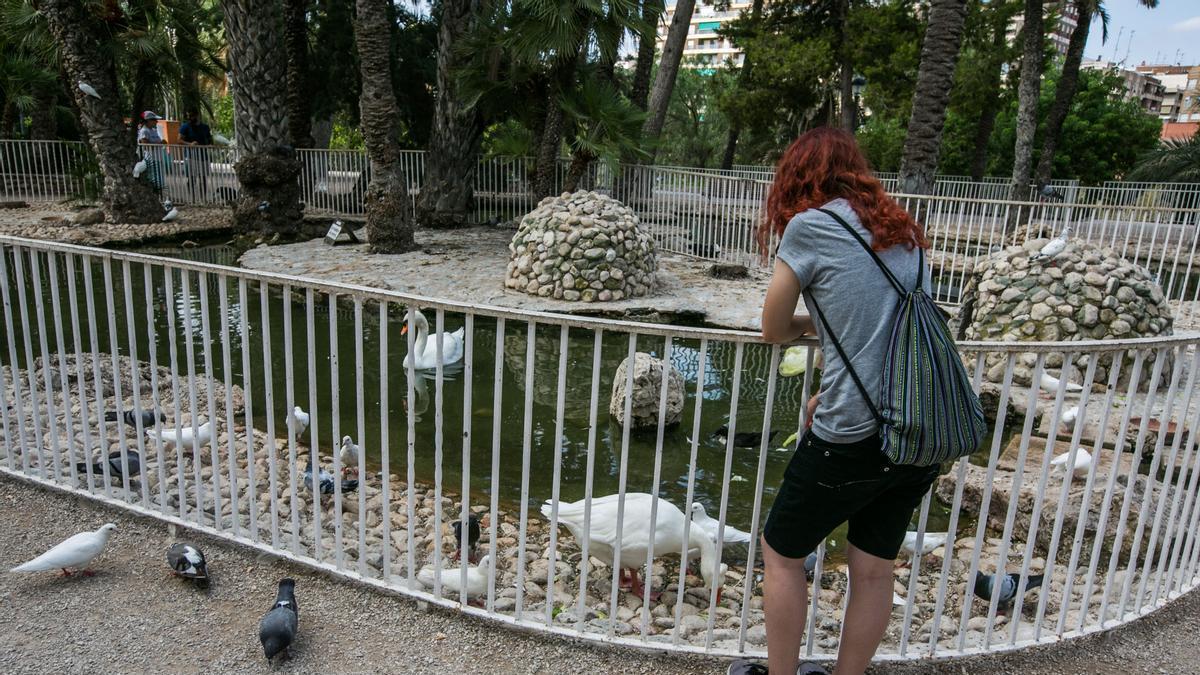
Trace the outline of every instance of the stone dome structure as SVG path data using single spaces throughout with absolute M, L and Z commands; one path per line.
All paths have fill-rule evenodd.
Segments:
M 505 283 L 506 287 L 542 297 L 586 302 L 619 300 L 648 294 L 654 289 L 657 264 L 654 242 L 639 226 L 639 220 L 632 210 L 610 197 L 594 192 L 579 191 L 545 199 L 532 211 L 523 217 L 509 247 L 510 256 Z
M 1113 250 L 1072 239 L 1064 251 L 1052 260 L 1040 261 L 1032 258 L 1049 240 L 1033 239 L 1020 246 L 1009 246 L 977 261 L 964 290 L 959 337 L 971 340 L 1077 341 L 1091 339 L 1131 338 L 1171 335 L 1173 326 L 1172 313 L 1161 289 L 1149 271 L 1118 256 Z M 1022 354 L 1014 371 L 1014 380 L 1021 385 L 1029 384 L 1036 358 L 1034 353 Z M 1000 383 L 1006 365 L 1002 354 L 989 354 L 987 380 Z M 1094 382 L 1105 383 L 1112 356 L 1103 354 L 1098 362 Z M 1063 353 L 1050 353 L 1045 362 L 1050 369 L 1063 366 Z M 1073 379 L 1080 380 L 1088 358 L 1082 355 L 1073 362 L 1078 371 Z M 1128 368 L 1122 367 L 1121 379 L 1126 380 Z M 1153 358 L 1146 358 L 1147 368 Z

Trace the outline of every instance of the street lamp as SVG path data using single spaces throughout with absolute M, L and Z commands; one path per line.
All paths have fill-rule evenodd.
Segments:
M 854 113 L 852 127 L 855 131 L 859 125 L 859 111 L 861 98 L 866 86 L 867 82 L 866 78 L 860 74 L 855 74 L 852 79 L 851 84 L 852 92 L 854 103 Z

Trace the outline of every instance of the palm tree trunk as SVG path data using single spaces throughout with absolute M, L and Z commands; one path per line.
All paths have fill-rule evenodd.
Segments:
M 534 188 L 535 197 L 539 200 L 551 195 L 556 191 L 557 175 L 557 161 L 560 149 L 564 123 L 564 114 L 559 101 L 560 89 L 552 85 L 549 89 L 546 102 L 546 114 L 536 160 Z
M 850 56 L 848 28 L 849 16 L 849 0 L 838 0 L 837 12 L 838 16 L 838 55 L 840 75 L 839 85 L 840 95 L 840 127 L 846 131 L 853 133 L 856 114 L 856 108 L 853 98 L 853 69 Z
M 630 93 L 630 101 L 642 110 L 646 111 L 656 48 L 658 23 L 664 10 L 663 0 L 642 0 L 642 18 L 646 31 L 639 35 L 639 43 L 634 75 Z
M 390 50 L 394 26 L 388 19 L 388 0 L 357 0 L 357 18 L 355 22 L 355 39 L 360 62 L 362 85 L 360 108 L 364 138 L 371 164 L 371 177 L 366 196 L 366 229 L 371 251 L 378 253 L 402 253 L 416 249 L 407 180 L 403 170 L 397 127 L 398 110 L 393 84 Z
M 110 54 L 105 45 L 107 27 L 103 26 L 77 0 L 39 0 L 34 4 L 46 20 L 58 48 L 60 62 L 71 82 L 69 89 L 81 113 L 80 118 L 88 140 L 96 156 L 103 179 L 103 203 L 107 221 L 114 223 L 146 223 L 159 221 L 164 214 L 155 191 L 148 181 L 135 179 L 131 170 L 138 159 L 136 150 L 124 126 L 115 67 Z M 100 94 L 98 98 L 87 95 L 76 85 L 81 82 L 88 84 Z
M 17 115 L 17 108 L 16 103 L 13 99 L 9 98 L 4 100 L 0 117 L 0 138 L 8 139 L 17 137 L 15 131 Z
M 1035 184 L 1042 185 L 1049 183 L 1052 177 L 1054 155 L 1062 133 L 1063 126 L 1078 88 L 1080 68 L 1089 34 L 1095 0 L 1073 0 L 1078 12 L 1078 22 L 1069 40 L 1068 47 L 1055 93 L 1055 99 L 1046 117 L 1044 128 L 1043 147 L 1035 175 Z
M 727 139 L 720 166 L 721 170 L 731 170 L 735 158 L 737 145 L 741 129 L 741 123 L 737 120 L 732 120 L 728 132 Z M 736 88 L 741 91 L 748 88 L 752 74 L 752 62 L 749 51 L 743 50 L 743 61 Z M 761 17 L 764 0 L 754 0 L 751 9 L 751 18 L 756 30 Z
M 1004 63 L 998 59 L 993 62 L 988 75 L 983 107 L 976 128 L 971 173 L 973 180 L 980 181 L 986 172 L 990 140 L 1001 105 L 1001 89 Z M 991 54 L 1000 54 L 1004 49 L 1006 41 L 1007 15 L 998 15 L 1004 21 L 993 21 L 992 30 Z
M 307 13 L 312 0 L 285 0 L 283 4 L 284 14 L 284 31 L 287 54 L 287 98 L 288 120 L 291 141 L 291 145 L 296 148 L 310 148 L 314 145 L 311 130 L 311 115 L 309 101 L 308 70 L 308 40 Z
M 234 168 L 241 187 L 233 208 L 235 226 L 244 231 L 269 233 L 297 231 L 302 217 L 299 181 L 300 167 L 290 143 L 286 98 L 286 57 L 279 29 L 282 24 L 278 3 L 255 0 L 222 0 L 230 63 L 233 73 L 233 95 L 239 159 Z
M 564 192 L 574 192 L 578 189 L 579 183 L 589 166 L 596 158 L 595 154 L 582 150 L 578 150 L 573 153 L 571 163 L 564 181 Z
M 169 14 L 172 29 L 176 35 L 175 52 L 181 72 L 179 87 L 180 103 L 183 113 L 195 112 L 199 115 L 204 102 L 199 83 L 199 67 L 202 56 L 197 22 L 198 8 L 193 0 L 186 3 L 178 2 Z
M 967 7 L 967 0 L 932 0 L 912 106 L 912 110 L 900 168 L 899 185 L 900 192 L 914 194 L 928 194 L 933 190 L 945 119 L 962 39 Z
M 649 157 L 646 163 L 653 163 L 657 151 L 655 147 L 665 122 L 667 111 L 677 76 L 696 0 L 678 0 L 675 6 L 675 11 L 665 44 L 647 109 L 648 115 L 643 125 L 641 138 L 642 143 L 649 146 Z
M 1037 116 L 1043 63 L 1043 0 L 1024 0 L 1024 23 L 1021 34 L 1023 49 L 1018 97 L 1018 108 L 1013 173 L 1010 188 L 1010 199 L 1023 202 L 1029 198 L 1033 149 L 1037 126 Z M 1016 226 L 1016 220 L 1010 217 L 1009 229 Z
M 34 106 L 30 113 L 30 138 L 34 140 L 52 140 L 57 138 L 57 128 L 56 115 L 57 99 L 56 88 L 38 88 L 34 93 Z
M 442 3 L 441 24 L 439 30 L 436 80 L 437 92 L 429 149 L 426 158 L 425 173 L 416 209 L 416 222 L 427 227 L 459 227 L 467 224 L 473 207 L 473 179 L 481 143 L 482 121 L 478 112 L 463 101 L 455 79 L 461 60 L 457 45 L 473 30 L 479 10 L 479 0 L 446 0 Z

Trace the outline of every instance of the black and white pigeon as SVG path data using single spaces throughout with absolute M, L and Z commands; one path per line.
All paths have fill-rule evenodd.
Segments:
M 150 410 L 144 410 L 141 414 L 142 429 L 154 427 L 156 416 L 154 411 Z M 120 414 L 125 424 L 136 427 L 138 416 L 133 410 L 127 410 Z M 116 422 L 118 419 L 118 414 L 114 411 L 105 412 L 105 421 L 110 422 Z M 165 415 L 160 412 L 157 416 L 159 421 L 165 423 L 166 419 Z
M 209 578 L 206 565 L 206 560 L 202 551 L 193 545 L 184 543 L 175 543 L 167 550 L 167 560 L 175 576 L 207 582 Z
M 111 479 L 119 479 L 125 476 L 134 477 L 140 475 L 141 467 L 141 458 L 139 452 L 132 450 L 126 450 L 128 471 L 123 470 L 120 451 L 114 451 L 109 453 L 107 460 L 109 475 Z M 91 464 L 91 470 L 93 475 L 102 477 L 105 469 L 100 461 Z M 76 466 L 77 473 L 86 475 L 88 468 L 88 462 L 78 462 Z
M 298 624 L 298 609 L 294 595 L 295 581 L 289 577 L 279 581 L 277 596 L 271 609 L 260 619 L 259 636 L 266 659 L 270 662 L 275 656 L 289 647 L 296 635 Z
M 733 435 L 733 446 L 743 448 L 756 448 L 761 446 L 763 435 L 760 431 L 751 431 L 747 432 L 738 432 Z M 728 425 L 722 425 L 715 430 L 712 434 L 712 438 L 722 444 L 726 443 L 728 439 Z M 770 442 L 779 433 L 775 430 L 770 430 L 766 439 Z
M 459 561 L 465 543 L 469 561 L 472 565 L 477 562 L 477 555 L 476 548 L 481 535 L 480 518 L 474 513 L 470 513 L 468 519 L 468 530 L 466 543 L 462 535 L 462 523 L 460 518 L 455 518 L 452 524 L 456 545 L 454 559 Z
M 1009 573 L 1000 577 L 997 606 L 1003 609 L 1013 606 L 1020 578 L 1018 573 Z M 974 593 L 977 597 L 990 602 L 996 589 L 996 579 L 994 575 L 980 573 L 976 576 L 973 587 Z M 1026 582 L 1026 592 L 1041 586 L 1045 575 L 1029 575 Z
M 335 476 L 331 473 L 323 469 L 318 468 L 319 492 L 324 495 L 331 495 L 335 493 Z M 341 490 L 343 494 L 353 492 L 358 489 L 359 481 L 356 479 L 342 479 L 341 484 Z M 310 460 L 303 476 L 304 485 L 311 491 L 313 491 L 313 468 Z

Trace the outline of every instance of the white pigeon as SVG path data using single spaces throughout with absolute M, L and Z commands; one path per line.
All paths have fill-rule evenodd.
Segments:
M 75 534 L 36 558 L 14 568 L 9 572 L 35 572 L 62 569 L 64 576 L 70 576 L 69 568 L 82 569 L 84 576 L 90 576 L 91 572 L 87 568 L 88 564 L 102 552 L 116 526 L 109 522 L 97 530 Z
M 172 208 L 163 216 L 162 221 L 165 222 L 169 222 L 173 221 L 178 218 L 179 213 L 177 208 Z
M 1051 260 L 1060 254 L 1065 250 L 1070 232 L 1070 226 L 1065 226 L 1059 235 L 1043 246 L 1039 252 L 1030 258 L 1030 262 L 1038 262 Z
M 708 533 L 715 542 L 720 522 L 708 515 L 702 503 L 693 501 L 690 510 L 691 521 Z M 748 543 L 752 539 L 751 534 L 726 524 L 723 531 L 723 541 L 730 544 L 737 543 Z
M 1076 452 L 1074 466 L 1072 474 L 1076 477 L 1081 477 L 1086 476 L 1093 461 L 1092 455 L 1085 448 L 1078 448 Z M 1067 452 L 1054 457 L 1051 462 L 1051 468 L 1065 472 L 1071 454 Z
M 78 82 L 78 87 L 81 91 L 87 95 L 97 99 L 101 98 L 97 90 L 90 85 L 84 82 Z
M 1079 414 L 1079 406 L 1075 405 L 1062 412 L 1061 419 L 1061 423 L 1064 425 L 1070 425 L 1074 424 Z
M 425 587 L 432 589 L 436 579 L 440 579 L 441 587 L 444 593 L 456 596 L 460 594 L 461 584 L 461 568 L 443 568 L 439 576 L 432 567 L 426 567 L 418 571 L 417 578 Z M 488 570 L 490 559 L 490 554 L 482 557 L 476 566 L 467 568 L 466 594 L 468 598 L 476 598 L 486 594 L 488 587 Z
M 288 416 L 287 423 L 290 434 L 294 438 L 299 442 L 300 437 L 308 427 L 310 422 L 310 415 L 299 406 L 294 406 L 292 411 Z
M 162 442 L 173 445 L 191 446 L 198 448 L 207 444 L 212 439 L 212 427 L 211 422 L 206 422 L 197 428 L 198 433 L 193 444 L 193 430 L 190 424 L 182 425 L 177 438 L 175 429 L 162 429 L 157 436 Z M 146 434 L 152 438 L 155 438 L 153 429 L 146 429 Z
M 1042 390 L 1054 393 L 1058 391 L 1060 384 L 1060 380 L 1043 371 L 1039 383 Z M 1066 384 L 1066 391 L 1071 392 L 1078 392 L 1083 390 L 1082 386 L 1068 381 Z
M 920 555 L 926 555 L 946 544 L 948 537 L 948 533 L 944 532 L 939 533 L 929 532 L 925 532 L 921 542 L 921 548 Z M 917 555 L 916 545 L 917 545 L 917 531 L 907 531 L 902 544 L 902 550 L 906 552 L 911 556 Z
M 142 159 L 135 164 L 133 168 L 133 177 L 136 178 L 140 177 L 147 169 L 148 167 L 146 160 Z
M 901 607 L 906 605 L 908 603 L 904 598 L 894 591 L 892 600 L 893 606 Z
M 340 448 L 340 461 L 344 475 L 349 470 L 357 470 L 359 451 L 359 447 L 349 435 L 343 436 Z
M 212 133 L 213 139 L 217 144 L 225 146 L 231 146 L 234 144 L 231 140 L 219 133 Z

